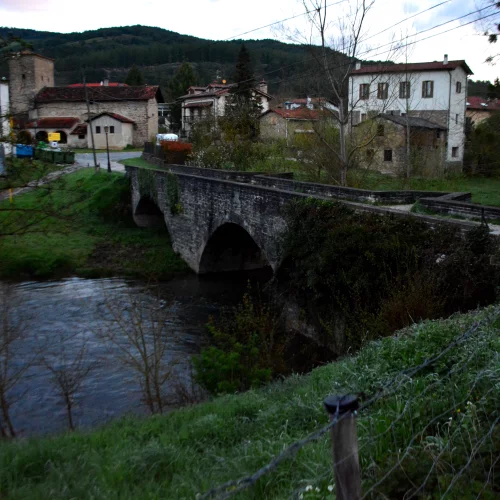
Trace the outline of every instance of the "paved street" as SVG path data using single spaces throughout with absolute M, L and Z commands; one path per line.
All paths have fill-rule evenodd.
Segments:
M 125 172 L 125 167 L 121 164 L 118 161 L 130 158 L 140 157 L 143 153 L 139 151 L 133 152 L 110 152 L 111 170 L 118 172 Z M 94 167 L 93 153 L 77 153 L 75 156 L 75 163 L 81 166 L 86 166 Z M 97 161 L 103 170 L 107 169 L 107 153 L 96 153 Z

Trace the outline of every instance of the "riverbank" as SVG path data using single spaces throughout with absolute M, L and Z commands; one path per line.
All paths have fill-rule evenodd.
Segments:
M 7 200 L 0 204 L 0 235 L 2 239 L 0 250 L 0 279 L 24 279 L 28 278 L 45 279 L 68 276 L 93 277 L 119 276 L 163 280 L 188 271 L 188 267 L 173 251 L 167 230 L 140 229 L 134 225 L 131 215 L 129 180 L 121 174 L 95 173 L 93 169 L 83 169 L 28 193 L 15 198 L 12 204 Z
M 293 376 L 258 390 L 218 398 L 213 401 L 147 419 L 127 418 L 88 433 L 80 432 L 49 438 L 22 440 L 4 444 L 0 449 L 0 495 L 13 499 L 36 498 L 190 498 L 215 486 L 254 472 L 295 441 L 326 424 L 328 420 L 322 404 L 324 397 L 332 393 L 357 393 L 364 403 L 374 394 L 382 395 L 381 389 L 398 373 L 443 353 L 436 363 L 400 377 L 389 393 L 358 414 L 358 434 L 364 494 L 376 483 L 375 497 L 399 498 L 420 487 L 422 495 L 444 492 L 450 486 L 449 498 L 493 498 L 499 486 L 497 457 L 500 451 L 498 420 L 500 327 L 497 309 L 490 307 L 479 312 L 455 316 L 449 320 L 430 321 L 409 327 L 396 335 L 367 345 L 357 355 L 317 369 L 305 376 Z M 308 444 L 295 458 L 287 460 L 257 483 L 252 491 L 237 498 L 289 498 L 297 489 L 304 492 L 304 498 L 326 498 L 332 481 L 330 442 L 328 433 L 318 441 Z M 459 342 L 448 350 L 444 350 L 457 337 Z M 304 489 L 312 485 L 311 497 Z

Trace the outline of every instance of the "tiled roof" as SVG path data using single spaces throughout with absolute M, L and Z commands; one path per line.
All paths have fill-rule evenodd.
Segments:
M 72 127 L 81 120 L 75 117 L 47 117 L 45 118 L 40 118 L 36 120 L 32 120 L 26 124 L 26 128 L 39 129 L 50 129 L 54 128 L 67 129 L 73 128 Z
M 107 112 L 103 112 L 94 116 L 87 121 L 92 121 L 104 115 L 109 116 L 123 123 L 129 123 L 133 124 L 136 123 L 132 120 L 122 115 L 115 113 Z
M 412 116 L 391 115 L 387 114 L 379 114 L 380 118 L 386 119 L 400 125 L 405 126 L 408 124 L 412 128 L 422 129 L 443 130 L 447 130 L 447 128 L 442 126 L 423 118 Z
M 87 133 L 87 125 L 86 123 L 84 124 L 78 124 L 75 128 L 71 133 L 70 135 L 86 135 Z
M 112 87 L 119 87 L 128 86 L 127 84 L 123 83 L 113 82 L 109 82 L 107 86 Z M 88 87 L 106 87 L 101 83 L 86 83 L 87 88 Z M 73 88 L 77 88 L 82 87 L 85 85 L 82 83 L 74 83 L 76 84 L 71 84 L 66 87 Z
M 454 61 L 449 61 L 448 64 L 443 64 L 443 61 L 401 64 L 386 64 L 361 66 L 361 68 L 356 70 L 357 69 L 351 71 L 350 75 L 381 73 L 396 73 L 407 72 L 428 71 L 451 70 L 461 67 L 469 74 L 474 74 L 464 60 L 456 60 Z
M 473 110 L 496 111 L 500 111 L 500 103 L 496 100 L 488 100 L 481 97 L 469 96 L 467 99 L 467 109 Z
M 284 102 L 287 103 L 292 103 L 296 104 L 305 105 L 309 103 L 315 104 L 320 103 L 327 103 L 331 102 L 327 99 L 323 97 L 316 97 L 314 98 L 290 98 L 285 100 Z
M 301 108 L 290 110 L 285 109 L 281 108 L 276 108 L 263 113 L 265 114 L 273 112 L 286 119 L 291 120 L 317 120 L 325 113 L 319 110 L 311 110 L 307 108 Z
M 156 97 L 160 101 L 164 101 L 158 86 L 134 86 L 112 87 L 100 87 L 88 87 L 87 89 L 89 100 L 101 102 L 107 101 L 148 100 Z M 82 87 L 45 87 L 39 91 L 35 98 L 36 103 L 45 103 L 62 101 L 71 102 L 80 102 L 85 101 L 85 89 Z

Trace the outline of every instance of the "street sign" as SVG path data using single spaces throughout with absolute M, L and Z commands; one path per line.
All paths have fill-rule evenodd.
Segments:
M 61 138 L 60 133 L 56 133 L 58 132 L 54 133 L 48 133 L 48 140 L 49 142 L 53 142 L 55 141 L 57 142 L 61 140 Z

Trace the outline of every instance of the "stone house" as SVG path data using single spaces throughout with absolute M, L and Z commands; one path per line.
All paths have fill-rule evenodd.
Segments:
M 467 92 L 467 78 L 472 72 L 464 60 L 449 61 L 446 54 L 442 61 L 415 63 L 375 65 L 362 66 L 359 62 L 349 76 L 349 109 L 351 110 L 352 126 L 378 114 L 407 115 L 421 118 L 438 125 L 447 132 L 445 155 L 444 160 L 453 168 L 462 167 L 464 154 Z
M 491 116 L 491 115 L 500 111 L 500 104 L 497 99 L 483 99 L 482 97 L 468 96 L 466 106 L 467 104 L 466 113 L 467 119 L 471 120 L 472 126 L 477 125 L 483 121 Z
M 5 165 L 4 161 L 6 156 L 10 151 L 10 146 L 7 141 L 10 134 L 10 119 L 9 90 L 8 82 L 5 77 L 0 80 L 0 176 L 4 171 Z
M 360 166 L 388 174 L 395 175 L 404 174 L 409 161 L 412 172 L 429 176 L 440 175 L 444 173 L 446 164 L 444 154 L 446 150 L 446 128 L 440 125 L 420 117 L 381 114 L 373 119 L 363 121 L 353 127 L 353 134 L 356 134 L 356 142 L 367 144 L 359 153 L 358 158 Z M 407 144 L 408 131 L 410 135 L 410 157 L 408 160 L 407 149 Z
M 309 134 L 314 133 L 314 122 L 317 122 L 322 116 L 321 110 L 311 110 L 305 107 L 293 109 L 289 109 L 277 108 L 268 110 L 260 116 L 260 138 L 272 140 L 281 139 L 286 141 L 289 146 L 293 145 L 298 134 Z
M 224 116 L 227 98 L 234 84 L 230 84 L 214 82 L 205 87 L 195 86 L 189 87 L 187 94 L 179 98 L 182 108 L 182 114 L 181 119 L 182 123 L 181 132 L 181 136 L 190 137 L 193 125 L 197 122 L 212 118 L 216 124 L 217 118 Z M 269 104 L 273 97 L 267 93 L 267 85 L 265 81 L 261 81 L 258 87 L 252 90 L 254 97 L 258 99 L 262 112 L 266 112 L 269 108 Z
M 54 87 L 54 61 L 30 52 L 18 54 L 9 60 L 9 69 L 11 76 L 11 110 L 17 125 L 18 132 L 27 132 L 34 138 L 42 139 L 51 131 L 61 132 L 61 143 L 74 147 L 91 147 L 91 141 L 88 126 L 89 119 L 99 116 L 104 121 L 109 120 L 114 129 L 113 145 L 125 145 L 142 146 L 146 141 L 150 141 L 158 132 L 158 103 L 164 101 L 158 86 L 132 86 L 104 81 L 100 84 L 76 84 L 64 87 Z M 113 114 L 122 117 L 119 119 L 110 118 Z M 87 106 L 87 98 L 89 102 L 90 115 Z M 94 127 L 105 125 L 93 123 Z

